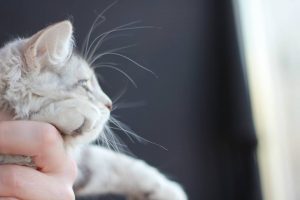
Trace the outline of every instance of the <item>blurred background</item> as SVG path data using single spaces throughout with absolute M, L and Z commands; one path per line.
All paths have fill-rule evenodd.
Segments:
M 299 18 L 296 12 L 299 5 L 296 1 L 270 0 L 233 1 L 227 0 L 124 0 L 119 2 L 105 14 L 107 20 L 93 32 L 92 38 L 121 25 L 140 20 L 135 26 L 146 26 L 135 30 L 116 32 L 98 51 L 104 52 L 114 48 L 135 44 L 136 46 L 118 51 L 154 72 L 158 77 L 142 69 L 130 61 L 116 56 L 103 57 L 99 62 L 113 62 L 133 80 L 137 87 L 121 72 L 112 68 L 101 68 L 97 69 L 102 87 L 111 98 L 115 99 L 122 94 L 116 103 L 117 109 L 113 111 L 113 115 L 133 129 L 137 134 L 150 141 L 145 143 L 133 142 L 122 132 L 115 132 L 126 143 L 133 154 L 156 167 L 171 178 L 182 184 L 191 200 L 252 200 L 269 199 L 296 200 L 299 177 L 296 172 L 299 167 L 298 130 L 296 126 L 299 117 L 297 88 L 299 84 L 298 51 L 294 50 L 299 32 L 297 25 Z M 3 43 L 18 36 L 29 36 L 49 24 L 66 19 L 72 19 L 75 29 L 75 39 L 79 50 L 97 15 L 115 1 L 111 0 L 84 0 L 46 1 L 31 0 L 23 1 L 1 1 L 0 12 L 0 42 Z M 93 197 L 88 199 L 119 199 L 116 197 Z

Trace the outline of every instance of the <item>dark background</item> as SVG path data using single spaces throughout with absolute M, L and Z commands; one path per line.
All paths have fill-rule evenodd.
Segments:
M 257 200 L 261 199 L 255 153 L 256 139 L 251 116 L 247 87 L 238 49 L 231 2 L 227 0 L 125 0 L 119 2 L 110 10 L 106 14 L 107 21 L 95 31 L 95 36 L 120 25 L 137 20 L 141 20 L 140 25 L 145 26 L 151 25 L 155 28 L 124 32 L 120 33 L 121 37 L 112 39 L 103 46 L 103 51 L 129 44 L 139 45 L 121 52 L 155 72 L 158 78 L 127 61 L 116 57 L 104 57 L 105 61 L 112 61 L 120 64 L 120 68 L 130 75 L 137 82 L 138 88 L 133 87 L 122 74 L 110 69 L 99 69 L 99 73 L 106 81 L 101 83 L 104 89 L 112 98 L 117 95 L 126 87 L 126 92 L 118 102 L 122 103 L 134 103 L 135 107 L 115 110 L 113 114 L 119 116 L 119 119 L 131 127 L 139 135 L 168 149 L 167 151 L 153 144 L 131 143 L 122 133 L 118 133 L 136 156 L 159 168 L 163 172 L 182 184 L 186 190 L 191 200 L 232 200 L 236 199 L 247 200 Z M 66 19 L 71 19 L 75 27 L 75 39 L 80 47 L 95 17 L 106 7 L 114 1 L 109 0 L 37 1 L 30 0 L 26 1 L 10 0 L 12 1 L 1 1 L 0 12 L 0 39 L 2 43 L 17 36 L 28 36 L 49 24 Z

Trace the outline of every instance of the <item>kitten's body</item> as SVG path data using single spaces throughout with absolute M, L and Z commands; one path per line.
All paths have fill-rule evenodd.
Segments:
M 184 192 L 178 184 L 167 179 L 155 169 L 144 162 L 98 146 L 89 145 L 87 144 L 103 134 L 103 129 L 109 118 L 111 106 L 111 101 L 102 90 L 90 65 L 80 55 L 73 53 L 72 26 L 70 22 L 65 21 L 50 26 L 27 39 L 18 39 L 7 44 L 0 50 L 0 111 L 10 112 L 16 120 L 20 119 L 42 121 L 50 123 L 60 130 L 69 151 L 76 160 L 79 168 L 79 175 L 75 184 L 74 188 L 77 195 L 106 194 L 110 193 L 124 195 L 136 199 L 171 200 L 186 200 L 187 198 Z M 30 158 L 20 156 L 0 155 L 0 164 L 12 163 L 32 166 Z

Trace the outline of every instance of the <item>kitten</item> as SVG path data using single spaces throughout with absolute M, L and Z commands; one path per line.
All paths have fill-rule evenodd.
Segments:
M 144 162 L 99 146 L 88 144 L 103 134 L 103 129 L 109 118 L 112 105 L 111 101 L 98 84 L 94 71 L 86 60 L 74 51 L 73 30 L 72 25 L 68 20 L 49 26 L 33 35 L 31 38 L 17 39 L 8 43 L 0 49 L 0 111 L 11 112 L 15 120 L 26 119 L 47 122 L 53 125 L 61 132 L 66 146 L 77 162 L 79 169 L 79 173 L 74 188 L 76 195 L 117 194 L 126 196 L 131 199 L 156 200 L 186 200 L 187 197 L 180 185 L 168 179 L 157 170 Z M 0 164 L 10 163 L 34 166 L 30 158 L 21 156 L 0 155 Z

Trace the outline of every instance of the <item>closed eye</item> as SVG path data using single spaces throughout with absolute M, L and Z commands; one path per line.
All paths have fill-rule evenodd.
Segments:
M 82 80 L 78 80 L 77 85 L 81 85 L 79 86 L 86 85 L 87 84 L 89 80 L 87 79 L 80 79 Z
M 86 79 L 82 79 L 78 81 L 76 85 L 79 86 L 80 86 L 86 90 L 86 91 L 90 93 L 93 92 L 89 89 L 88 85 L 88 81 L 90 80 Z
M 82 86 L 87 92 L 92 93 L 92 92 L 88 87 L 87 85 L 82 85 Z

